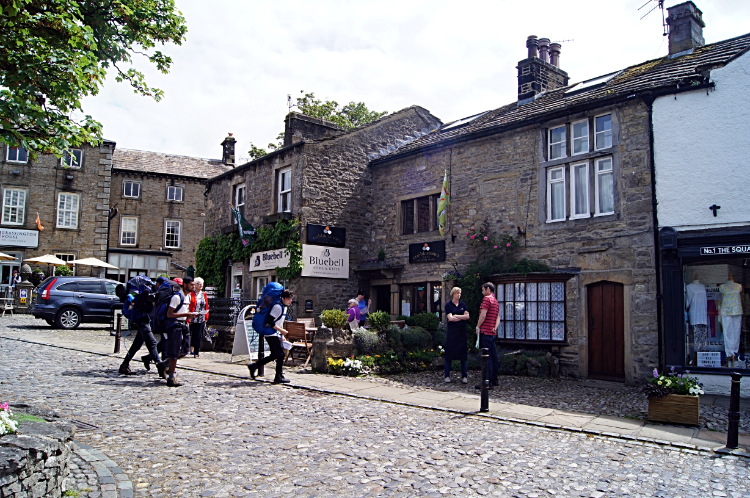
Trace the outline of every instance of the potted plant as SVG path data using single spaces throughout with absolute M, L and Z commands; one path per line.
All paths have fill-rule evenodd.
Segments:
M 689 425 L 699 425 L 700 395 L 704 393 L 702 385 L 696 377 L 689 377 L 689 370 L 682 374 L 677 374 L 673 366 L 668 375 L 660 375 L 657 368 L 653 370 L 653 377 L 649 379 L 643 390 L 649 401 L 648 421 L 653 422 L 659 422 Z

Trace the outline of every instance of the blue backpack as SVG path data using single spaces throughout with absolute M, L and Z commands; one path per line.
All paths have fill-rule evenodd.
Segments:
M 252 322 L 253 329 L 260 335 L 272 335 L 276 333 L 273 327 L 273 319 L 269 314 L 274 305 L 281 303 L 281 294 L 284 289 L 280 283 L 276 282 L 270 282 L 263 290 L 261 298 L 258 302 Z
M 181 288 L 175 281 L 167 280 L 160 285 L 156 293 L 153 311 L 153 322 L 154 332 L 159 333 L 166 332 L 168 328 L 175 324 L 177 320 L 173 318 L 167 318 L 167 312 L 172 297 L 176 294 L 182 295 L 182 301 L 181 305 L 177 307 L 178 311 L 185 303 L 186 297 L 180 293 Z
M 124 301 L 122 297 L 123 304 L 122 314 L 130 320 L 137 320 L 149 314 L 153 308 L 153 292 L 152 294 L 153 283 L 149 278 L 143 275 L 139 275 L 132 278 L 126 283 Z

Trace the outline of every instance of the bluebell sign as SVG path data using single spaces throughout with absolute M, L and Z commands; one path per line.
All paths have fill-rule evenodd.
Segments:
M 337 247 L 345 247 L 346 239 L 346 229 L 337 227 L 320 225 L 308 224 L 307 227 L 307 243 L 311 244 L 322 245 Z

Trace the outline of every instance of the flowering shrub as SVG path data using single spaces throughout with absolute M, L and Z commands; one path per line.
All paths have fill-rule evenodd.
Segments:
M 653 371 L 653 376 L 643 388 L 643 392 L 650 398 L 664 397 L 670 394 L 696 396 L 703 394 L 702 385 L 696 377 L 688 377 L 689 371 L 684 374 L 677 374 L 673 366 L 670 373 L 666 375 L 660 375 L 656 367 Z
M 493 255 L 489 257 L 505 257 L 511 251 L 519 247 L 518 240 L 509 234 L 503 234 L 496 236 L 489 231 L 489 224 L 486 218 L 481 225 L 477 228 L 472 227 L 467 230 L 466 236 L 469 240 L 470 245 L 480 248 L 482 251 L 495 252 L 499 254 L 497 256 Z
M 373 354 L 378 347 L 379 343 L 378 333 L 373 330 L 369 330 L 361 327 L 352 330 L 354 338 L 354 343 L 359 353 L 364 355 Z
M 204 334 L 207 339 L 212 340 L 218 336 L 218 330 L 211 326 L 207 326 Z
M 339 375 L 351 376 L 355 377 L 363 373 L 364 366 L 362 361 L 352 357 L 343 359 L 338 359 L 328 358 L 328 368 L 331 373 Z
M 458 270 L 452 270 L 447 272 L 442 275 L 442 281 L 454 281 L 459 279 L 463 276 L 462 275 Z
M 18 423 L 11 411 L 10 411 L 8 403 L 0 403 L 0 436 L 8 434 L 13 434 L 17 432 L 18 427 Z

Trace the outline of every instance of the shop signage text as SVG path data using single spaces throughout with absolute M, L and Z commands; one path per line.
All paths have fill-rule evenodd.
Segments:
M 438 241 L 419 243 L 409 245 L 409 262 L 413 263 L 434 262 L 445 261 L 446 257 L 445 252 L 445 241 L 443 240 Z
M 303 268 L 301 274 L 304 277 L 339 278 L 349 278 L 349 250 L 344 248 L 339 248 L 302 244 Z
M 278 267 L 288 267 L 290 259 L 289 251 L 283 248 L 275 250 L 252 253 L 249 264 L 249 272 L 272 270 Z
M 0 246 L 15 246 L 33 248 L 38 247 L 38 240 L 39 232 L 34 230 L 9 229 L 5 228 L 0 229 Z
M 337 247 L 344 247 L 346 240 L 346 229 L 337 227 L 309 224 L 307 226 L 307 243 L 312 244 L 323 245 Z
M 735 246 L 725 246 L 703 247 L 700 248 L 700 255 L 721 255 L 744 254 L 750 254 L 750 245 L 739 245 Z

